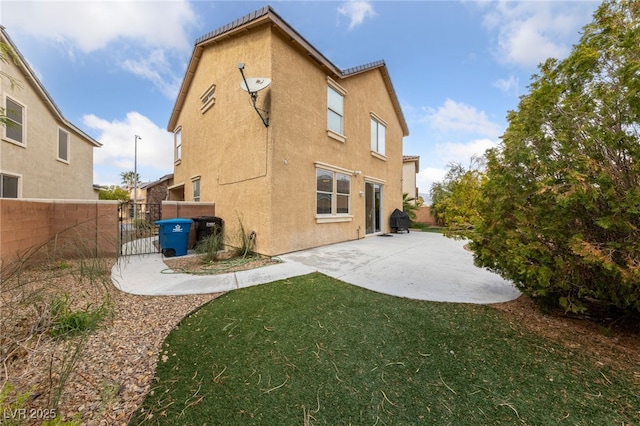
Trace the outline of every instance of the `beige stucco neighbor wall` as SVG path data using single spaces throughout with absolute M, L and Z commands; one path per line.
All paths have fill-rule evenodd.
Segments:
M 24 260 L 28 258 L 33 261 L 69 257 L 114 256 L 119 252 L 118 213 L 118 201 L 82 201 L 66 200 L 0 199 L 0 265 L 3 269 L 17 260 Z
M 416 165 L 414 161 L 407 161 L 403 163 L 403 173 L 402 192 L 409 194 L 409 198 L 418 198 L 416 176 Z
M 241 222 L 247 233 L 256 231 L 255 251 L 267 255 L 275 255 L 321 245 L 365 237 L 364 191 L 366 178 L 384 184 L 383 217 L 383 232 L 389 232 L 388 220 L 392 210 L 402 207 L 402 128 L 388 94 L 380 71 L 375 69 L 343 79 L 331 77 L 347 91 L 344 105 L 345 143 L 327 136 L 327 73 L 303 52 L 298 51 L 269 25 L 263 25 L 224 39 L 205 48 L 177 121 L 182 130 L 182 159 L 175 164 L 174 185 L 184 184 L 185 200 L 192 200 L 192 180 L 200 178 L 201 201 L 215 202 L 216 215 L 224 219 L 227 242 L 231 245 Z M 335 167 L 351 175 L 351 221 L 320 224 L 316 218 L 316 167 L 319 163 Z M 258 108 L 269 112 L 270 126 L 266 128 L 251 105 L 249 95 L 240 89 L 241 76 L 237 66 L 244 62 L 246 77 L 270 77 L 272 85 L 258 93 Z M 372 155 L 370 149 L 370 128 L 371 112 L 387 122 L 386 141 L 386 160 Z M 216 104 L 203 114 L 200 110 L 200 97 L 212 83 L 216 85 Z
M 21 84 L 12 88 L 8 79 L 0 77 L 0 106 L 5 107 L 7 96 L 24 107 L 26 114 L 24 144 L 10 143 L 5 137 L 5 127 L 0 126 L 0 172 L 19 177 L 19 198 L 70 199 L 88 199 L 95 200 L 99 197 L 93 187 L 93 144 L 87 141 L 71 128 L 57 118 L 45 104 L 30 82 L 13 62 L 7 63 L 0 62 L 0 69 L 18 80 Z M 58 131 L 59 127 L 69 133 L 69 162 L 58 161 Z

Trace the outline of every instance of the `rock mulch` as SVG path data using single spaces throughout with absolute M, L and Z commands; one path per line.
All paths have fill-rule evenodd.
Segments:
M 45 411 L 55 406 L 55 416 L 65 420 L 77 420 L 84 425 L 126 425 L 152 386 L 158 356 L 162 343 L 171 330 L 189 313 L 220 295 L 216 294 L 181 296 L 139 296 L 123 293 L 112 287 L 91 285 L 79 278 L 74 265 L 67 273 L 58 273 L 53 279 L 50 273 L 40 279 L 41 271 L 27 272 L 22 280 L 28 282 L 28 290 L 44 301 L 46 294 L 61 293 L 69 295 L 69 300 L 84 306 L 99 306 L 107 293 L 112 315 L 98 329 L 83 337 L 76 337 L 64 340 L 52 338 L 47 332 L 29 333 L 33 321 L 46 322 L 46 313 L 34 307 L 40 305 L 32 298 L 10 299 L 5 292 L 0 303 L 2 317 L 2 334 L 6 334 L 3 344 L 3 359 L 9 351 L 11 354 L 0 367 L 0 379 L 3 386 L 11 385 L 16 395 L 29 391 L 30 395 L 22 407 L 38 413 L 54 413 Z M 66 381 L 60 379 L 68 365 L 74 365 Z M 32 418 L 32 424 L 40 424 L 42 419 Z M 25 331 L 21 337 L 18 329 L 22 324 Z M 9 335 L 17 337 L 10 342 Z M 62 381 L 64 387 L 59 391 Z

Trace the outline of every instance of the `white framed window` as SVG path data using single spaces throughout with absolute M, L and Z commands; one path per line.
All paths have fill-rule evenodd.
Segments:
M 350 207 L 351 195 L 351 176 L 347 174 L 321 168 L 316 168 L 316 216 L 325 216 L 350 215 L 351 211 Z
M 213 84 L 204 91 L 200 97 L 202 102 L 200 109 L 203 114 L 205 112 L 215 104 L 216 92 L 215 90 L 217 85 Z
M 19 177 L 5 174 L 0 174 L 0 198 L 18 198 L 19 190 Z
M 177 128 L 174 133 L 175 155 L 175 160 L 176 162 L 181 160 L 182 154 L 182 132 L 181 128 Z
M 378 117 L 373 114 L 371 116 L 371 151 L 379 154 L 383 156 L 385 155 L 386 135 L 386 123 Z
M 327 76 L 327 133 L 329 137 L 341 142 L 346 142 L 346 138 L 344 135 L 344 101 L 347 91 L 332 79 Z
M 5 127 L 5 138 L 11 142 L 24 145 L 26 141 L 24 124 L 26 121 L 26 107 L 7 96 L 5 99 L 5 109 L 4 113 L 8 122 Z
M 328 129 L 340 135 L 344 134 L 343 128 L 344 124 L 344 96 L 331 86 L 328 86 Z
M 200 177 L 198 177 L 193 179 L 192 180 L 193 200 L 195 202 L 199 202 L 200 200 L 200 184 L 201 180 Z
M 62 129 L 63 128 L 58 128 L 58 140 L 57 159 L 64 162 L 69 163 L 69 147 L 70 137 L 69 133 Z

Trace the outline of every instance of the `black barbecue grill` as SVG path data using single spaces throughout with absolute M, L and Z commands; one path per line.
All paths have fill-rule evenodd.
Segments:
M 408 214 L 396 208 L 392 213 L 390 217 L 390 224 L 391 232 L 397 233 L 407 231 L 405 232 L 409 233 L 410 221 Z

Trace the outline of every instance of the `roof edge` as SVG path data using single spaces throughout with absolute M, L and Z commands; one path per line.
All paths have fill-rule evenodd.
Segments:
M 101 147 L 102 144 L 87 134 L 65 118 L 49 93 L 39 79 L 11 38 L 4 26 L 0 25 L 0 32 L 15 54 L 20 63 L 18 65 L 24 70 L 26 77 L 32 81 L 40 93 L 41 97 L 49 107 L 50 110 L 67 126 L 96 147 Z

